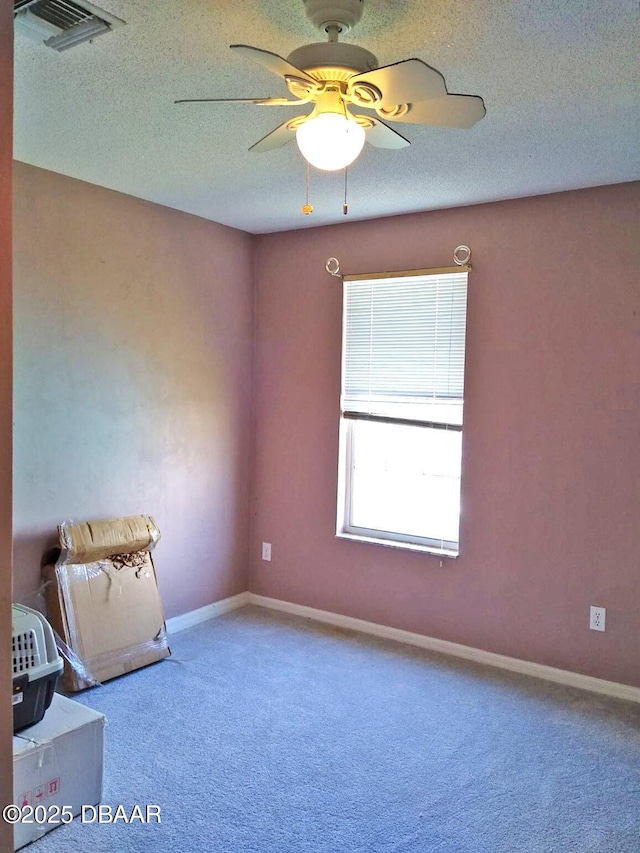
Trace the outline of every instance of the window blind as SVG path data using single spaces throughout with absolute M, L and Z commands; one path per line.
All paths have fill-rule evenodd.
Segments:
M 358 278 L 344 281 L 342 404 L 343 415 L 354 417 L 377 417 L 448 424 L 461 424 L 464 389 L 467 271 L 430 273 L 422 270 L 420 275 L 398 275 L 394 277 Z

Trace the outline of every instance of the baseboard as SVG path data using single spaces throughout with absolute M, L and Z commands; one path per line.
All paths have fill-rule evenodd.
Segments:
M 364 633 L 491 666 L 620 699 L 640 703 L 640 688 L 605 680 L 498 654 L 451 642 L 302 605 L 250 593 L 245 603 L 304 617 L 342 628 Z
M 166 620 L 166 628 L 168 634 L 174 634 L 188 628 L 231 611 L 245 606 L 250 603 L 250 592 L 244 592 Z
M 502 655 L 495 653 L 331 612 L 247 592 L 244 592 L 167 620 L 166 625 L 168 634 L 174 634 L 187 628 L 250 604 L 303 617 L 335 626 L 422 648 L 529 676 L 534 677 L 632 702 L 640 703 L 640 688 L 627 685 Z

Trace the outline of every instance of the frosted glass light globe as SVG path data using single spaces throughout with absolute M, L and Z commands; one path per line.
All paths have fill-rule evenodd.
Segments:
M 320 115 L 303 123 L 296 132 L 296 138 L 299 149 L 307 161 L 313 166 L 321 170 L 332 171 L 342 169 L 353 163 L 362 150 L 365 140 L 365 132 L 363 127 L 355 121 L 337 113 L 321 113 Z

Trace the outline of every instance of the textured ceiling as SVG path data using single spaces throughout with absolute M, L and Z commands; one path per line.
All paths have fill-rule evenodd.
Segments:
M 343 175 L 311 171 L 311 217 L 300 214 L 305 198 L 305 168 L 295 143 L 268 153 L 249 153 L 248 147 L 292 114 L 291 108 L 244 105 L 173 105 L 173 99 L 194 97 L 259 97 L 287 95 L 283 81 L 228 49 L 230 43 L 246 43 L 286 56 L 301 44 L 324 40 L 306 18 L 302 0 L 93 0 L 128 25 L 61 54 L 16 35 L 15 157 L 20 160 L 255 233 L 269 232 L 342 221 Z M 380 66 L 416 56 L 443 72 L 449 91 L 482 95 L 488 111 L 486 117 L 469 131 L 390 123 L 411 140 L 411 148 L 399 150 L 366 149 L 349 173 L 349 219 L 360 219 L 640 179 L 640 11 L 635 0 L 366 0 L 361 22 L 342 40 L 359 44 L 377 55 Z

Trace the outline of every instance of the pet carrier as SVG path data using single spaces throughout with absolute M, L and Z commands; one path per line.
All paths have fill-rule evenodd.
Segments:
M 52 700 L 58 678 L 63 668 L 63 662 L 58 653 L 53 632 L 45 618 L 38 612 L 23 605 L 13 604 L 12 610 L 13 694 L 13 714 L 14 732 L 37 723 L 42 719 Z

